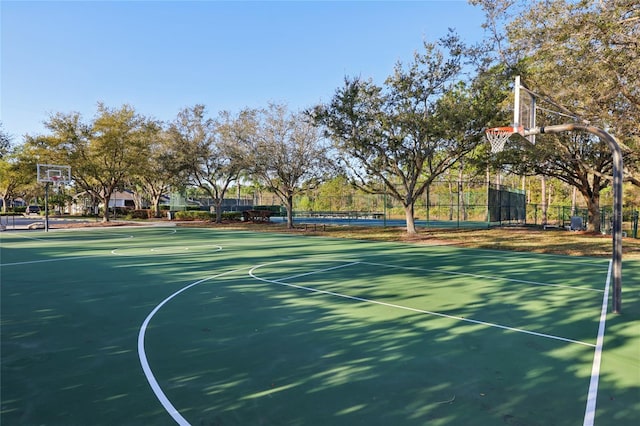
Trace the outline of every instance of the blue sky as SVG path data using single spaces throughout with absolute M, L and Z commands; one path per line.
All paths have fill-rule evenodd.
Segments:
M 198 103 L 206 105 L 211 117 L 223 110 L 235 112 L 245 107 L 260 108 L 271 102 L 286 103 L 291 110 L 299 110 L 330 99 L 346 76 L 361 76 L 382 84 L 397 62 L 410 63 L 414 52 L 421 50 L 423 41 L 435 41 L 453 27 L 466 42 L 480 41 L 484 34 L 481 25 L 484 20 L 482 11 L 458 0 L 439 1 L 41 1 L 0 1 L 1 39 L 0 119 L 4 130 L 20 143 L 24 134 L 46 133 L 43 123 L 54 112 L 80 112 L 87 122 L 94 117 L 98 101 L 115 108 L 128 103 L 140 114 L 163 121 L 173 120 L 181 109 Z

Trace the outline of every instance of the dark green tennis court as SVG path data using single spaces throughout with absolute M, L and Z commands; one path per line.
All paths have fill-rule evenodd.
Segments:
M 347 240 L 284 234 L 164 227 L 121 227 L 48 232 L 7 232 L 0 234 L 2 332 L 1 423 L 9 425 L 392 425 L 635 425 L 640 415 L 640 264 L 624 262 L 623 314 L 601 313 L 607 302 L 609 261 L 600 259 Z

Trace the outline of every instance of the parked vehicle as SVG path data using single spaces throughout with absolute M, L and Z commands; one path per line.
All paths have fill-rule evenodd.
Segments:
M 40 208 L 38 205 L 30 205 L 26 207 L 25 214 L 29 215 L 32 214 L 40 214 L 41 209 Z

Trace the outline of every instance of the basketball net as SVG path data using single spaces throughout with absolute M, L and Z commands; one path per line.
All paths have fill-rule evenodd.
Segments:
M 491 145 L 491 153 L 497 153 L 503 151 L 505 143 L 510 137 L 512 135 L 518 131 L 518 129 L 511 127 L 494 127 L 486 130 L 486 136 Z

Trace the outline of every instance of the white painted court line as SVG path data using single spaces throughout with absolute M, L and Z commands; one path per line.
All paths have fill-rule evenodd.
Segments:
M 612 261 L 610 261 L 609 268 L 604 293 L 601 311 L 593 362 L 590 382 L 583 426 L 593 426 L 595 418 L 596 407 L 600 370 L 601 361 L 605 330 L 608 301 L 608 296 L 610 285 L 610 281 L 612 270 Z
M 303 290 L 314 293 L 323 294 L 361 302 L 374 304 L 440 317 L 506 330 L 514 332 L 532 335 L 549 339 L 567 342 L 589 347 L 595 347 L 594 344 L 589 343 L 552 335 L 502 325 L 463 317 L 409 307 L 391 303 L 333 292 L 284 282 L 284 280 L 292 279 L 294 276 L 281 279 L 282 280 L 271 280 L 259 277 L 254 272 L 259 268 L 281 262 L 274 262 L 255 266 L 249 271 L 249 275 L 255 279 L 260 281 Z M 328 268 L 321 270 L 297 275 L 297 277 L 323 272 L 330 269 L 338 269 L 336 268 Z M 345 267 L 360 263 L 359 261 L 342 265 L 338 267 Z
M 0 267 L 11 266 L 16 266 L 34 264 L 84 259 L 93 259 L 93 256 L 74 256 L 70 257 L 66 257 L 45 259 L 7 263 L 0 263 Z M 92 242 L 105 242 L 114 239 L 131 239 L 136 238 L 132 235 L 124 234 L 109 234 L 112 235 L 119 235 L 119 237 L 93 240 Z M 53 240 L 27 237 L 23 235 L 15 234 L 21 237 L 34 240 L 47 242 L 52 241 L 60 242 L 62 240 L 58 239 Z M 196 246 L 192 248 L 213 247 L 218 251 L 223 250 L 223 247 L 218 245 L 206 245 L 204 246 Z M 119 250 L 136 249 L 136 247 L 129 247 L 124 249 L 113 249 L 110 253 L 121 256 L 127 256 L 116 252 Z M 154 253 L 158 255 L 174 255 L 179 253 Z M 69 232 L 73 232 L 77 230 L 59 230 L 57 231 Z M 172 230 L 166 234 L 175 234 L 176 230 Z M 147 249 L 152 252 L 157 249 Z M 187 250 L 190 248 L 187 247 L 182 249 Z M 163 247 L 158 249 L 164 249 Z M 84 230 L 85 228 L 80 228 Z M 74 239 L 73 241 L 78 241 Z
M 320 273 L 343 268 L 355 265 L 362 263 L 360 262 L 354 261 L 356 262 L 347 263 L 333 267 L 326 268 L 305 273 L 303 273 L 283 278 L 280 280 L 283 281 L 298 278 L 300 277 L 312 275 Z
M 12 266 L 23 265 L 43 263 L 52 262 L 64 261 L 68 260 L 89 259 L 94 259 L 90 256 L 77 256 L 75 257 L 68 257 L 48 259 L 29 261 L 20 262 L 6 263 L 0 264 L 1 267 Z
M 530 254 L 534 254 L 536 258 L 552 258 L 554 263 L 568 263 L 572 265 L 583 264 L 593 266 L 594 262 L 603 261 L 602 266 L 606 265 L 605 259 L 595 257 L 573 256 L 546 253 L 512 252 L 508 252 L 503 250 L 481 249 L 467 249 L 462 247 L 443 245 L 439 245 L 438 248 L 449 247 L 460 250 L 474 250 L 489 253 L 495 253 L 495 255 L 489 255 L 467 254 L 463 252 L 454 254 L 456 258 L 462 257 L 481 258 L 504 261 L 512 261 L 520 263 L 525 259 L 531 258 Z M 447 257 L 451 257 L 452 253 L 431 253 L 432 256 Z
M 16 235 L 16 236 L 30 240 L 41 241 L 46 241 L 46 239 L 38 238 L 26 235 L 22 233 L 21 233 L 10 234 L 12 235 Z
M 157 398 L 169 415 L 180 425 L 191 425 L 178 411 L 169 400 L 161 388 L 152 371 L 147 358 L 144 343 L 147 328 L 149 323 L 155 314 L 166 304 L 171 300 L 180 294 L 189 289 L 210 280 L 241 271 L 245 268 L 229 271 L 199 280 L 184 287 L 175 292 L 166 298 L 151 311 L 142 324 L 139 331 L 138 340 L 138 352 L 141 365 L 148 382 Z
M 11 233 L 12 237 L 14 235 L 24 239 L 42 242 L 50 242 L 73 241 L 71 242 L 81 241 L 100 242 L 109 240 L 124 239 L 131 239 L 135 238 L 132 234 L 114 233 L 108 234 L 108 228 L 104 228 L 104 231 L 94 228 L 74 228 L 72 229 L 53 229 L 48 232 L 50 233 L 45 233 L 45 235 L 69 233 L 93 232 L 107 238 L 98 238 L 94 240 L 90 239 L 84 239 L 80 240 L 76 238 L 67 239 L 59 238 L 39 238 L 23 233 Z
M 422 271 L 431 271 L 451 275 L 466 276 L 475 278 L 479 278 L 491 280 L 499 280 L 533 285 L 563 288 L 599 292 L 603 292 L 603 290 L 586 287 L 574 286 L 546 283 L 524 280 L 508 278 L 496 276 L 492 276 L 459 272 L 448 271 L 439 269 L 427 269 L 416 267 L 409 267 L 392 265 L 369 262 L 362 262 L 360 263 L 391 268 Z
M 223 247 L 219 245 L 207 244 L 208 245 L 190 246 L 168 246 L 148 248 L 146 247 L 126 247 L 112 250 L 111 254 L 119 256 L 127 257 L 131 256 L 135 257 L 150 253 L 159 256 L 173 256 L 185 254 L 194 255 L 198 255 L 204 252 L 199 249 L 216 249 L 214 250 L 208 250 L 207 253 L 222 251 Z M 122 253 L 124 251 L 137 251 L 132 254 Z

